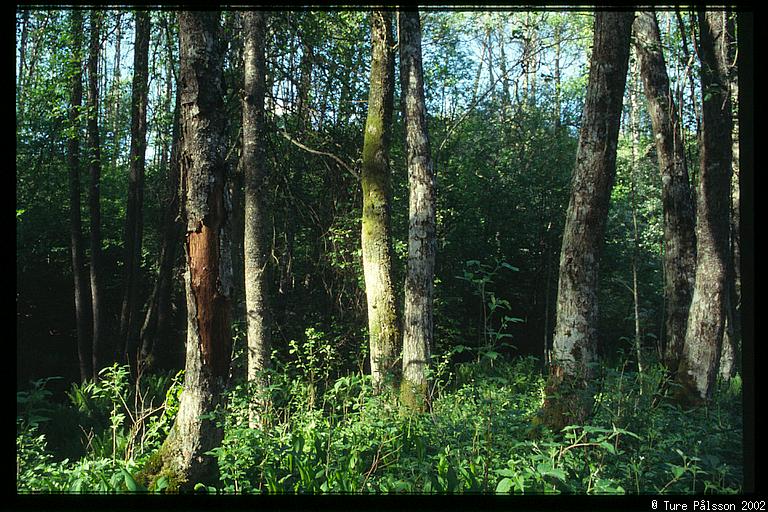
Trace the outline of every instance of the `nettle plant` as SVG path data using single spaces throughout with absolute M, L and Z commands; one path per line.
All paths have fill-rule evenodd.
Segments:
M 520 269 L 497 259 L 493 265 L 488 265 L 476 260 L 467 260 L 465 264 L 465 268 L 462 276 L 457 276 L 458 279 L 466 281 L 473 286 L 473 293 L 480 298 L 482 309 L 482 335 L 477 347 L 458 345 L 453 348 L 453 352 L 472 351 L 476 352 L 476 359 L 478 363 L 482 362 L 492 367 L 495 360 L 499 357 L 501 348 L 513 348 L 515 347 L 506 341 L 513 337 L 507 330 L 510 324 L 524 322 L 521 318 L 510 316 L 504 312 L 510 312 L 512 308 L 508 300 L 498 297 L 495 292 L 490 289 L 494 279 L 502 269 L 516 272 Z

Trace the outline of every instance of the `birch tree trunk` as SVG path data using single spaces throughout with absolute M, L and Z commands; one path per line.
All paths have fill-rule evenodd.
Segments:
M 429 406 L 426 371 L 429 364 L 433 332 L 433 281 L 436 244 L 435 189 L 435 178 L 432 166 L 426 120 L 421 51 L 421 31 L 418 11 L 399 11 L 401 97 L 405 121 L 406 151 L 409 185 L 409 226 L 407 272 L 405 286 L 405 304 L 403 328 L 403 372 L 401 386 L 401 399 L 404 405 L 413 411 L 423 411 Z
M 261 11 L 250 11 L 242 13 L 244 36 L 244 93 L 242 126 L 243 140 L 241 165 L 245 188 L 244 196 L 245 208 L 244 243 L 245 294 L 247 325 L 247 378 L 249 382 L 258 382 L 261 372 L 269 367 L 271 349 L 267 273 L 269 258 L 269 233 L 265 186 L 266 171 L 264 157 L 265 38 L 266 30 L 266 14 Z M 255 426 L 259 411 L 251 410 L 250 423 Z
M 728 289 L 726 281 L 729 255 L 729 205 L 732 151 L 732 122 L 729 85 L 722 55 L 727 41 L 723 11 L 699 12 L 700 36 L 701 77 L 703 94 L 702 109 L 703 135 L 701 153 L 696 232 L 697 238 L 697 259 L 694 288 L 689 315 L 684 348 L 677 373 L 677 379 L 680 384 L 679 397 L 681 401 L 697 403 L 711 398 L 718 371 L 723 336 Z
M 631 27 L 634 14 L 630 12 L 613 12 L 597 11 L 595 18 L 593 46 L 586 97 L 581 123 L 581 129 L 561 250 L 555 332 L 553 342 L 553 358 L 542 420 L 556 431 L 570 423 L 583 421 L 591 406 L 587 393 L 580 393 L 593 375 L 591 366 L 596 360 L 598 313 L 597 293 L 598 269 L 611 191 L 615 177 L 616 150 L 627 70 Z
M 694 284 L 696 257 L 695 223 L 690 186 L 680 121 L 669 84 L 656 16 L 653 11 L 639 12 L 633 26 L 635 43 L 646 100 L 654 134 L 662 183 L 662 205 L 664 224 L 664 292 L 666 304 L 666 345 L 664 357 L 667 368 L 673 371 L 677 368 L 684 343 L 689 308 Z
M 378 393 L 386 381 L 395 386 L 398 378 L 399 347 L 401 339 L 394 286 L 391 223 L 391 175 L 389 165 L 389 152 L 393 106 L 394 80 L 394 62 L 391 11 L 373 11 L 372 16 L 372 55 L 369 98 L 364 142 L 361 178 L 363 201 L 362 230 L 362 253 L 367 302 L 371 375 L 374 388 Z
M 179 12 L 181 87 L 181 114 L 182 136 L 181 166 L 182 180 L 185 192 L 186 234 L 185 248 L 187 261 L 186 288 L 188 322 L 184 389 L 175 423 L 160 451 L 164 473 L 172 475 L 173 487 L 188 488 L 198 482 L 211 483 L 217 479 L 216 458 L 204 454 L 220 443 L 223 433 L 212 420 L 201 417 L 212 412 L 220 402 L 229 372 L 231 349 L 230 314 L 233 284 L 228 229 L 228 199 L 225 195 L 226 188 L 224 122 L 222 87 L 222 53 L 218 12 Z

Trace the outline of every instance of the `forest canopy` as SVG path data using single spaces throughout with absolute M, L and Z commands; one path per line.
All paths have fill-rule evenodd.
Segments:
M 741 493 L 750 488 L 745 451 L 751 380 L 751 282 L 751 198 L 740 194 L 751 171 L 749 118 L 751 20 L 743 13 L 682 8 L 655 11 L 396 9 L 258 10 L 195 11 L 18 7 L 16 13 L 16 216 L 17 492 L 396 492 L 571 493 Z

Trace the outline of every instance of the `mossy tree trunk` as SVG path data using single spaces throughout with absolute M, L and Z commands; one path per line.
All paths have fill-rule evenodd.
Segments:
M 672 371 L 676 370 L 682 352 L 694 283 L 696 259 L 695 223 L 691 190 L 686 162 L 682 128 L 669 84 L 656 15 L 653 11 L 639 12 L 633 25 L 634 43 L 638 56 L 645 94 L 654 134 L 662 183 L 662 200 L 664 239 L 664 252 L 663 261 L 665 281 L 664 288 L 666 306 L 665 365 Z
M 243 132 L 243 150 L 241 162 L 245 188 L 244 199 L 245 204 L 244 245 L 245 295 L 247 323 L 247 378 L 249 382 L 257 382 L 260 372 L 268 368 L 270 359 L 270 328 L 268 301 L 269 234 L 265 187 L 266 171 L 264 157 L 265 36 L 266 30 L 266 14 L 261 11 L 249 11 L 242 14 L 244 37 L 244 71 Z M 255 424 L 258 417 L 258 410 L 250 410 L 250 424 Z
M 729 219 L 732 146 L 732 121 L 728 75 L 723 56 L 727 54 L 723 47 L 727 44 L 727 32 L 725 28 L 725 13 L 721 11 L 699 12 L 701 73 L 703 97 L 702 108 L 703 135 L 701 152 L 696 231 L 697 241 L 697 260 L 694 289 L 689 314 L 685 343 L 676 378 L 681 385 L 679 395 L 680 401 L 697 403 L 711 398 L 719 367 L 728 292 L 727 277 L 730 253 L 729 246 Z
M 399 34 L 401 93 L 402 108 L 404 113 L 406 140 L 406 156 L 409 185 L 409 225 L 407 271 L 405 286 L 405 303 L 403 327 L 403 371 L 401 385 L 401 399 L 404 405 L 414 411 L 424 411 L 428 406 L 428 392 L 427 373 L 433 336 L 433 282 L 436 245 L 435 178 L 432 165 L 427 127 L 423 80 L 420 20 L 418 10 L 399 11 Z
M 392 27 L 392 14 L 387 11 L 373 11 L 372 16 L 372 53 L 369 99 L 364 141 L 361 178 L 363 201 L 362 228 L 362 254 L 367 302 L 371 374 L 374 388 L 378 393 L 386 382 L 396 386 L 399 376 L 399 346 L 401 341 L 394 284 L 391 224 L 391 175 L 389 165 L 389 153 L 393 107 L 394 79 L 394 67 Z
M 173 476 L 180 489 L 191 487 L 198 482 L 211 483 L 216 481 L 216 459 L 204 453 L 220 444 L 223 434 L 213 421 L 202 416 L 212 412 L 221 402 L 229 371 L 231 347 L 230 314 L 233 282 L 228 227 L 228 202 L 225 196 L 225 164 L 224 115 L 222 89 L 222 49 L 220 41 L 219 12 L 179 12 L 181 87 L 181 115 L 182 137 L 181 162 L 182 185 L 185 191 L 186 235 L 185 248 L 188 268 L 186 274 L 187 320 L 187 339 L 184 389 L 175 423 L 160 452 L 164 472 Z
M 139 322 L 138 300 L 143 224 L 143 206 L 147 121 L 148 85 L 148 55 L 151 23 L 148 11 L 136 11 L 134 58 L 131 105 L 131 134 L 128 187 L 128 196 L 125 221 L 124 288 L 118 341 L 120 352 L 118 356 L 135 368 L 138 348 Z
M 547 388 L 548 394 L 542 413 L 543 422 L 556 430 L 568 424 L 583 422 L 591 406 L 588 393 L 582 392 L 593 375 L 592 366 L 596 361 L 598 313 L 597 293 L 598 269 L 611 191 L 615 177 L 616 150 L 627 71 L 631 28 L 634 14 L 630 12 L 612 12 L 598 11 L 595 16 L 593 48 L 590 64 L 589 78 L 572 183 L 572 192 L 567 212 L 561 251 L 557 305 L 551 371 Z

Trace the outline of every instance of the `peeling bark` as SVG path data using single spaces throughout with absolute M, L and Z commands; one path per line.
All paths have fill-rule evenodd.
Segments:
M 176 421 L 171 433 L 160 451 L 164 466 L 188 487 L 198 482 L 213 482 L 216 478 L 216 460 L 204 453 L 220 443 L 222 433 L 211 420 L 201 418 L 201 414 L 210 413 L 223 400 L 222 395 L 229 373 L 231 349 L 230 306 L 233 282 L 227 225 L 229 209 L 225 188 L 224 115 L 221 80 L 223 59 L 219 35 L 219 12 L 180 12 L 181 112 L 182 139 L 181 170 L 184 185 L 187 232 L 185 245 L 188 268 L 186 275 L 187 303 L 187 350 L 184 388 Z

